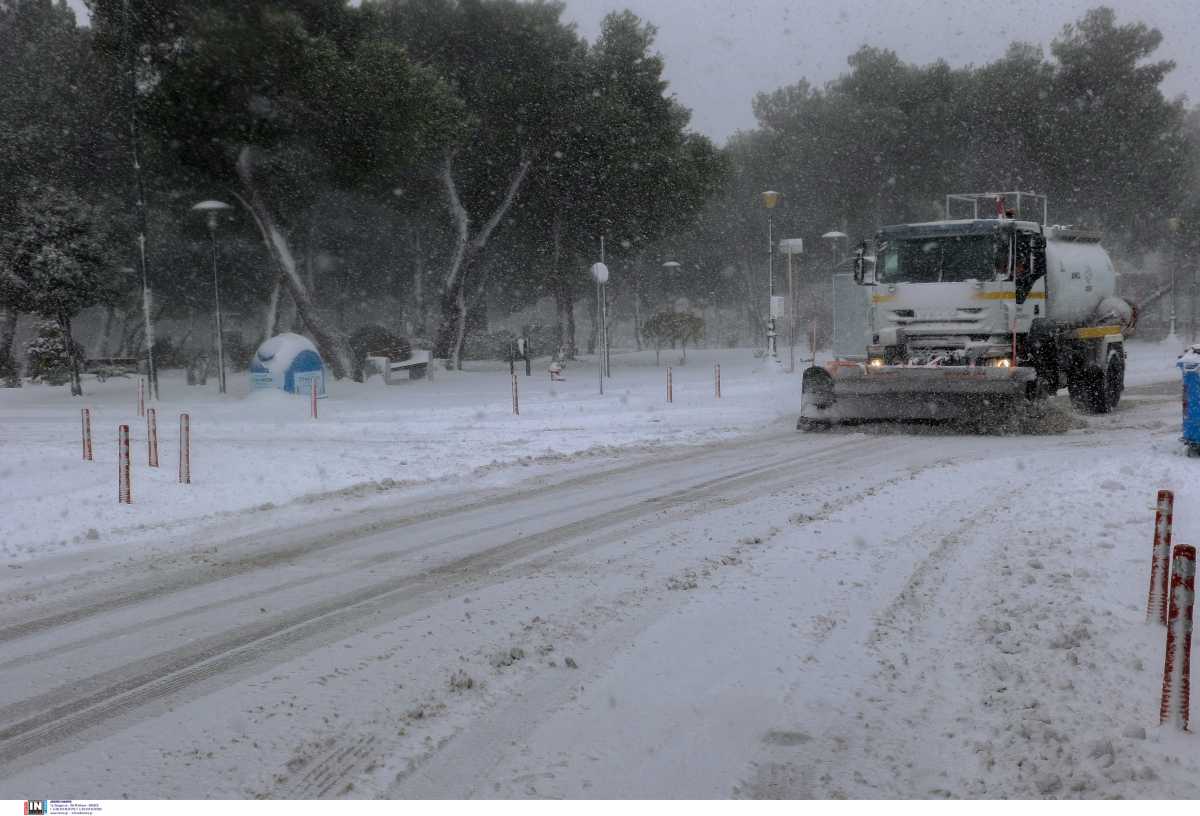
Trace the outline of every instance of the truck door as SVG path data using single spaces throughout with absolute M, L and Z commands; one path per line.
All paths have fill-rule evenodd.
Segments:
M 1045 238 L 1039 234 L 1025 233 L 1017 233 L 1016 238 L 1014 269 L 1015 297 L 1017 304 L 1023 304 L 1037 281 L 1045 275 L 1046 266 L 1045 245 Z M 1038 307 L 1036 316 L 1041 316 L 1042 309 Z

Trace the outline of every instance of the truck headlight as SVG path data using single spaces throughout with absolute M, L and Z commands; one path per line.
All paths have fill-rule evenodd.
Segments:
M 881 357 L 873 357 L 869 359 L 869 365 L 872 367 L 882 367 L 884 364 L 884 359 Z
M 1010 368 L 1012 364 L 1011 360 L 1008 358 L 995 358 L 988 360 L 987 364 L 992 367 L 1005 368 Z

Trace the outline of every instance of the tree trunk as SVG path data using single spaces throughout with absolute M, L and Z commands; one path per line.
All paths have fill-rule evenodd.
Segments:
M 593 307 L 591 310 L 591 327 L 589 333 L 587 344 L 587 353 L 590 355 L 596 353 L 599 340 L 599 328 L 600 324 L 599 309 L 599 293 L 595 291 L 596 287 L 592 287 L 594 292 L 592 299 Z
M 96 342 L 93 347 L 93 356 L 101 358 L 108 357 L 108 353 L 110 337 L 115 317 L 115 309 L 111 306 L 104 306 L 104 319 Z
M 636 350 L 641 351 L 642 347 L 640 308 L 640 273 L 634 272 L 634 292 L 633 296 L 634 314 L 634 334 Z
M 278 333 L 279 322 L 280 302 L 283 290 L 283 275 L 277 272 L 274 285 L 266 307 L 262 340 L 264 341 L 274 336 Z
M 287 290 L 321 354 L 330 366 L 335 379 L 344 379 L 353 369 L 351 350 L 347 337 L 342 333 L 329 328 L 319 314 L 301 277 L 289 243 L 276 224 L 253 180 L 249 148 L 244 148 L 239 157 L 237 169 L 246 197 L 232 190 L 234 195 L 252 215 L 272 256 L 276 262 Z
M 562 268 L 562 224 L 561 213 L 555 216 L 553 231 L 553 250 L 551 276 L 556 306 L 556 313 L 560 359 L 574 360 L 577 354 L 576 333 L 574 314 L 574 289 L 571 283 L 570 273 Z
M 575 306 L 574 289 L 567 283 L 563 283 L 567 328 L 567 344 L 566 359 L 574 360 L 577 356 L 576 327 L 574 307 Z
M 0 385 L 7 387 L 20 387 L 21 383 L 15 358 L 12 351 L 19 315 L 18 310 L 0 306 Z
M 122 357 L 126 357 L 130 356 L 130 350 L 135 330 L 130 328 L 130 319 L 128 314 L 120 311 L 119 316 L 120 323 L 117 332 L 117 336 L 119 342 L 115 351 L 115 356 Z
M 456 296 L 456 302 L 457 322 L 455 328 L 455 336 L 451 355 L 452 367 L 456 370 L 462 370 L 462 354 L 466 335 L 468 314 L 465 293 L 465 286 L 459 286 Z
M 423 249 L 423 244 L 419 230 L 413 230 L 414 256 L 412 291 L 412 299 L 414 315 L 413 326 L 413 333 L 418 337 L 425 337 L 426 333 L 427 309 L 424 297 L 424 285 L 425 269 Z
M 70 392 L 72 396 L 82 396 L 80 362 L 76 353 L 76 346 L 71 333 L 71 321 L 68 315 L 59 315 L 58 321 L 64 335 L 70 370 Z
M 560 358 L 567 360 L 572 360 L 576 358 L 577 352 L 575 337 L 574 304 L 573 291 L 567 281 L 560 279 L 555 283 L 554 292 L 556 306 L 558 337 L 558 347 Z
M 527 175 L 530 165 L 528 160 L 522 161 L 511 177 L 505 196 L 484 224 L 473 237 L 470 233 L 470 216 L 460 200 L 452 172 L 452 158 L 447 156 L 441 174 L 448 205 L 455 223 L 456 236 L 449 269 L 443 283 L 441 298 L 442 313 L 435 339 L 434 357 L 448 358 L 451 369 L 461 369 L 461 352 L 466 330 L 466 283 L 471 274 L 476 269 L 491 234 L 511 207 Z

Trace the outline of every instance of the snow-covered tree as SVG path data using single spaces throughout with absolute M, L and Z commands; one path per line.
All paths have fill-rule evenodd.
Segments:
M 32 381 L 56 386 L 66 384 L 72 381 L 73 357 L 82 354 L 82 349 L 78 343 L 71 342 L 74 348 L 68 347 L 64 331 L 58 320 L 38 320 L 34 327 L 34 334 L 26 345 L 27 374 Z
M 70 191 L 47 187 L 19 204 L 15 228 L 0 239 L 0 262 L 11 273 L 2 284 L 4 301 L 15 304 L 20 311 L 33 313 L 57 322 L 65 336 L 71 338 L 71 319 L 83 308 L 95 304 L 103 291 L 102 277 L 113 265 L 107 254 L 99 217 L 94 208 Z M 66 344 L 70 362 L 71 395 L 82 395 L 79 357 L 76 343 Z

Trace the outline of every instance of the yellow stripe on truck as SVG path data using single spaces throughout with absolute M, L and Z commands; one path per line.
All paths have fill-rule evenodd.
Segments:
M 1101 338 L 1112 335 L 1120 335 L 1122 332 L 1121 326 L 1111 325 L 1109 326 L 1090 327 L 1077 329 L 1074 334 L 1077 339 L 1094 339 Z
M 872 295 L 871 300 L 873 304 L 883 303 L 896 300 L 896 295 L 892 294 L 890 295 Z

